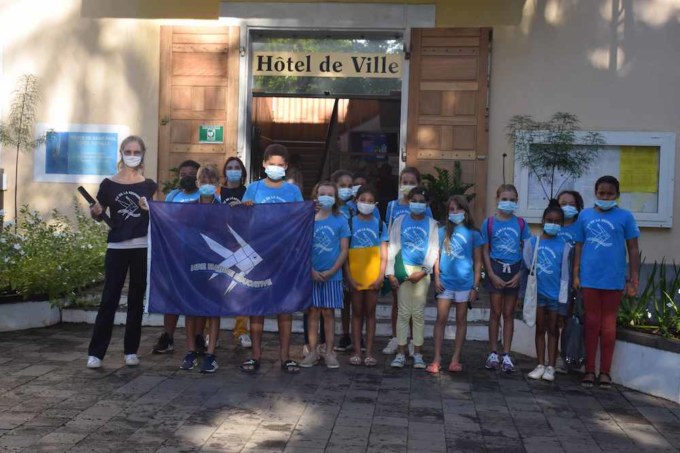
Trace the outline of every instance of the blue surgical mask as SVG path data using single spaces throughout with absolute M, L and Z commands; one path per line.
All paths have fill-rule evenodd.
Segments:
M 201 196 L 214 196 L 216 192 L 216 186 L 211 184 L 204 184 L 199 187 L 199 192 Z
M 226 170 L 226 177 L 229 182 L 237 182 L 241 181 L 242 177 L 242 170 L 238 169 L 239 170 Z
M 558 234 L 561 230 L 561 225 L 553 223 L 545 223 L 543 226 L 543 230 L 546 234 L 550 236 L 554 236 Z
M 353 193 L 352 188 L 339 188 L 338 193 L 339 198 L 344 201 L 348 201 L 349 200 L 353 197 Z
M 328 210 L 332 208 L 335 203 L 335 197 L 326 195 L 322 195 L 318 196 L 317 200 L 321 207 L 321 209 Z
M 569 205 L 564 205 L 566 206 L 562 206 L 562 208 L 564 215 L 565 219 L 571 219 L 575 217 L 578 213 L 578 209 L 576 207 Z
M 417 202 L 410 202 L 409 204 L 409 208 L 411 213 L 416 215 L 420 215 L 425 213 L 427 207 L 427 203 Z
M 497 206 L 499 210 L 505 213 L 510 214 L 514 213 L 517 210 L 518 206 L 516 202 L 510 201 L 500 201 Z
M 617 206 L 617 201 L 615 200 L 604 200 L 596 199 L 595 202 L 595 206 L 596 206 L 602 210 L 606 211 L 611 209 Z
M 466 213 L 463 212 L 459 213 L 450 213 L 448 217 L 448 219 L 452 222 L 457 225 L 463 223 L 465 219 L 465 214 Z
M 265 168 L 265 172 L 268 177 L 272 180 L 277 181 L 283 179 L 285 175 L 285 168 L 279 166 L 273 165 L 267 165 Z

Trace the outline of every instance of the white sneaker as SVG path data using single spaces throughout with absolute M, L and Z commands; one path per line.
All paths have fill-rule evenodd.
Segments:
M 422 354 L 416 353 L 417 354 L 413 354 L 413 368 L 416 369 L 425 369 L 426 365 L 423 359 Z
M 336 355 L 334 351 L 329 351 L 331 352 L 327 352 L 324 356 L 324 360 L 328 369 L 336 369 L 340 367 L 340 365 L 337 359 Z
M 406 360 L 404 354 L 398 353 L 392 361 L 390 366 L 393 368 L 404 368 Z
M 396 337 L 392 337 L 389 341 L 385 348 L 382 351 L 383 354 L 390 355 L 395 354 L 398 348 L 398 341 Z
M 552 382 L 555 380 L 555 368 L 551 366 L 547 366 L 549 367 L 546 367 L 545 371 L 542 376 L 542 379 L 547 381 Z
M 140 364 L 140 360 L 136 354 L 128 354 L 124 356 L 125 365 L 128 366 L 137 366 Z
M 312 367 L 317 364 L 319 360 L 319 356 L 317 352 L 316 351 L 312 351 L 305 357 L 304 358 L 299 364 L 300 367 L 307 368 Z
M 414 357 L 415 351 L 415 347 L 412 339 L 410 339 L 408 345 L 408 351 L 409 357 Z
M 528 377 L 532 379 L 538 380 L 542 378 L 543 377 L 546 370 L 546 367 L 543 365 L 538 365 L 532 372 L 528 373 Z
M 307 344 L 303 345 L 302 354 L 303 358 L 309 355 L 310 351 L 309 346 L 310 345 Z
M 101 368 L 102 364 L 102 360 L 94 356 L 88 356 L 87 367 L 87 368 L 94 369 Z
M 240 344 L 242 347 L 247 348 L 251 348 L 252 346 L 252 341 L 249 335 L 247 334 L 241 334 L 239 338 Z

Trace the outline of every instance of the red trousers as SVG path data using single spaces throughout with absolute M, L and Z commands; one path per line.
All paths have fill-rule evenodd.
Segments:
M 605 290 L 589 288 L 582 288 L 582 292 L 584 304 L 585 350 L 586 356 L 585 371 L 589 373 L 595 373 L 595 364 L 598 342 L 600 342 L 600 373 L 609 373 L 610 371 L 616 338 L 616 320 L 623 293 L 621 290 Z

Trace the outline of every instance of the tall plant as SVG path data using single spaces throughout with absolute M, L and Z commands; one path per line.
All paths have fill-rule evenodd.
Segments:
M 465 195 L 469 201 L 474 198 L 474 194 L 468 193 L 469 189 L 475 184 L 462 182 L 462 169 L 459 161 L 454 161 L 453 167 L 452 171 L 438 167 L 434 167 L 436 175 L 430 174 L 424 174 L 423 179 L 431 194 L 431 208 L 433 212 L 433 216 L 437 219 L 443 218 L 444 209 L 444 205 L 451 195 Z
M 511 118 L 506 128 L 508 142 L 515 148 L 515 156 L 521 166 L 527 168 L 536 178 L 543 192 L 547 198 L 554 198 L 562 186 L 555 187 L 558 172 L 566 176 L 565 180 L 582 176 L 596 158 L 596 154 L 605 144 L 602 135 L 596 132 L 588 131 L 582 131 L 580 123 L 576 115 L 563 112 L 557 112 L 547 121 L 538 121 L 528 115 L 516 115 Z
M 36 120 L 36 108 L 40 98 L 40 91 L 37 78 L 33 75 L 23 75 L 18 81 L 10 104 L 8 121 L 0 124 L 0 143 L 4 146 L 14 147 L 16 153 L 15 162 L 14 195 L 14 208 L 15 230 L 18 216 L 18 188 L 19 160 L 20 152 L 31 152 L 38 146 L 45 142 L 46 136 L 34 137 L 34 128 Z

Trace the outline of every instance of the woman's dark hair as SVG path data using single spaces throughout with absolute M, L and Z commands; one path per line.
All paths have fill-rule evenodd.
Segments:
M 610 184 L 614 186 L 616 191 L 617 195 L 620 194 L 620 185 L 618 179 L 613 176 L 607 175 L 599 178 L 598 179 L 595 184 L 595 192 L 597 192 L 599 185 L 604 184 Z
M 367 184 L 368 185 L 362 185 L 358 191 L 356 197 L 357 201 L 361 195 L 365 193 L 369 193 L 373 195 L 374 199 L 377 200 L 378 196 L 377 192 L 375 188 Z
M 542 222 L 544 222 L 547 215 L 551 213 L 558 213 L 564 223 L 564 213 L 561 207 L 556 199 L 553 198 L 549 200 L 548 207 L 544 210 L 542 218 Z
M 466 197 L 462 195 L 451 195 L 446 203 L 445 217 L 444 221 L 446 226 L 446 233 L 443 244 L 448 253 L 450 250 L 450 239 L 455 227 L 454 223 L 448 219 L 448 215 L 451 203 L 455 203 L 458 208 L 464 210 L 465 214 L 464 226 L 470 230 L 476 230 L 476 229 L 468 201 Z
M 233 161 L 237 161 L 241 169 L 242 174 L 241 181 L 241 185 L 245 185 L 245 181 L 247 180 L 247 171 L 244 164 L 241 159 L 235 156 L 230 156 L 226 161 L 222 169 L 222 173 L 221 177 L 225 179 L 223 185 L 227 186 L 226 172 L 228 164 Z
M 425 199 L 426 202 L 430 202 L 430 193 L 428 189 L 422 186 L 418 186 L 414 188 L 408 193 L 407 199 L 411 200 L 415 195 L 422 195 Z
M 584 202 L 583 198 L 580 194 L 579 192 L 571 190 L 563 190 L 557 195 L 556 199 L 559 203 L 560 198 L 564 195 L 570 195 L 574 198 L 576 205 L 576 207 L 579 212 L 583 210 L 584 208 Z

